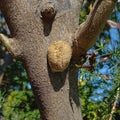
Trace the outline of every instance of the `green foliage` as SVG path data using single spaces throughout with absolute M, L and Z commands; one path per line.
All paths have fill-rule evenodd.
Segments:
M 3 106 L 3 112 L 4 116 L 6 119 L 7 120 L 39 120 L 39 112 L 37 109 L 35 110 L 33 109 L 37 107 L 36 106 L 36 104 L 34 104 L 35 100 L 34 102 L 34 97 L 31 91 L 32 90 L 20 90 L 22 91 L 16 90 L 11 90 L 9 96 L 7 97 Z
M 39 120 L 40 117 L 39 112 L 37 108 L 33 94 L 29 86 L 28 78 L 27 77 L 26 73 L 21 64 L 21 62 L 17 61 L 15 61 L 10 64 L 5 72 L 4 79 L 9 82 L 6 83 L 9 83 L 1 87 L 1 96 L 0 98 L 3 99 L 0 104 L 1 106 L 1 115 L 7 120 Z
M 86 70 L 84 70 L 81 72 L 81 76 L 79 82 L 79 93 L 82 106 L 82 108 L 83 116 L 84 120 L 107 120 L 109 117 L 113 106 L 114 100 L 115 102 L 116 92 L 117 90 L 120 86 L 120 77 L 119 73 L 116 73 L 116 77 L 117 76 L 114 80 L 114 82 L 112 86 L 111 84 L 112 88 L 109 90 L 107 90 L 103 84 L 107 84 L 107 87 L 109 87 L 109 85 L 107 82 L 108 81 L 99 81 L 98 86 L 97 84 L 94 80 L 94 83 L 91 82 L 95 76 L 90 73 Z M 114 116 L 115 117 L 120 116 L 120 112 L 119 108 L 120 108 L 119 102 L 115 111 Z M 105 91 L 101 93 L 98 93 L 94 94 L 94 90 L 95 91 L 102 86 L 104 88 L 100 88 Z M 83 77 L 86 72 L 89 73 L 88 77 Z M 91 97 L 91 96 L 95 98 L 93 100 Z M 97 99 L 97 100 L 95 99 L 96 97 Z M 100 97 L 101 99 L 98 98 Z M 102 99 L 101 97 L 102 95 Z

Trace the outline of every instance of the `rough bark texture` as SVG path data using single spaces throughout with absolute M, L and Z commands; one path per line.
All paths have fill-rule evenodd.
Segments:
M 52 41 L 57 40 L 64 40 L 70 42 L 72 46 L 72 42 L 74 39 L 73 50 L 73 57 L 78 60 L 80 55 L 87 51 L 95 43 L 95 39 L 100 32 L 103 27 L 108 16 L 111 12 L 115 4 L 112 0 L 103 0 L 99 5 L 99 0 L 96 3 L 97 5 L 89 16 L 85 24 L 76 31 L 76 28 L 78 28 L 79 22 L 79 12 L 83 2 L 83 0 L 24 0 L 0 0 L 0 6 L 4 14 L 6 21 L 11 32 L 11 40 L 1 35 L 0 36 L 1 40 L 12 54 L 16 57 L 20 58 L 23 62 L 29 77 L 33 92 L 34 92 L 38 107 L 41 113 L 42 120 L 82 120 L 79 98 L 77 92 L 77 69 L 71 65 L 69 65 L 69 68 L 63 72 L 57 73 L 52 73 L 49 67 L 47 60 L 47 51 L 48 47 Z M 97 17 L 105 17 L 104 21 L 97 19 Z M 100 27 L 99 29 L 95 27 L 97 24 L 101 24 L 96 27 Z M 85 37 L 85 33 L 91 34 Z M 49 14 L 49 10 L 53 11 Z M 49 4 L 50 7 L 46 9 Z M 49 15 L 49 20 L 47 19 Z M 54 8 L 54 12 L 52 8 Z

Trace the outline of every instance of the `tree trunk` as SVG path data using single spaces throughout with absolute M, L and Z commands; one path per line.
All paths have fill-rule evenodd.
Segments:
M 0 35 L 1 40 L 12 54 L 17 58 L 19 58 L 23 63 L 26 69 L 36 100 L 39 109 L 41 113 L 42 120 L 82 120 L 81 109 L 79 98 L 77 91 L 77 70 L 74 66 L 73 63 L 81 54 L 86 52 L 95 43 L 95 39 L 100 32 L 104 25 L 107 18 L 111 12 L 115 4 L 112 0 L 109 0 L 111 2 L 106 2 L 108 0 L 104 0 L 104 2 L 98 5 L 103 6 L 106 11 L 107 15 L 104 20 L 104 21 L 100 23 L 100 28 L 95 34 L 92 38 L 94 41 L 90 40 L 88 45 L 85 50 L 82 46 L 81 39 L 81 33 L 85 32 L 80 32 L 80 28 L 78 28 L 79 22 L 79 12 L 83 2 L 83 0 L 23 0 L 0 0 L 0 6 L 4 14 L 5 18 L 11 33 L 12 38 L 8 38 L 2 35 Z M 62 72 L 52 72 L 49 66 L 47 59 L 47 51 L 50 44 L 54 41 L 58 41 L 60 40 L 69 42 L 72 47 L 72 41 L 75 41 L 73 45 L 73 57 L 76 58 L 71 60 L 71 63 L 67 69 Z M 96 6 L 92 13 L 91 17 L 96 18 L 95 11 L 98 9 L 97 15 L 100 14 L 100 17 L 106 13 L 99 13 L 99 9 Z M 91 31 L 91 27 L 88 21 L 85 25 L 89 25 Z M 83 46 L 87 45 L 86 39 L 82 42 L 86 42 Z M 83 51 L 78 53 L 78 50 Z M 99 3 L 99 0 L 98 1 L 95 3 Z M 105 8 L 106 5 L 108 9 Z M 103 3 L 106 3 L 105 6 Z M 77 27 L 78 29 L 76 33 Z M 80 45 L 76 46 L 80 43 Z M 74 54 L 76 51 L 76 55 Z M 85 29 L 87 28 L 82 27 Z

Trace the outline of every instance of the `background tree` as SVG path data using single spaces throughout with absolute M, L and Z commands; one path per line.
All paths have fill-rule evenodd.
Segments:
M 97 10 L 98 7 L 97 7 L 97 5 L 100 5 L 99 8 L 102 8 L 104 4 L 101 2 L 99 1 L 97 1 L 93 10 L 93 12 L 91 12 L 91 17 L 88 17 L 86 24 L 84 24 L 83 28 L 84 28 L 85 26 L 87 27 L 88 26 L 90 27 L 91 30 L 93 30 L 93 28 L 91 28 L 91 26 L 94 26 L 92 25 L 91 17 L 96 18 L 96 16 L 98 17 L 97 15 L 95 15 L 95 12 L 94 11 Z M 84 29 L 82 29 L 83 31 L 82 31 L 79 29 L 78 32 L 79 34 L 75 34 L 78 35 L 78 39 L 80 39 L 80 42 L 81 42 L 81 40 L 82 40 L 81 38 L 82 38 L 82 36 L 83 34 L 80 35 L 80 33 L 82 33 L 82 32 L 84 33 L 87 32 L 87 30 L 85 32 Z M 79 54 L 79 52 L 81 53 L 81 51 L 77 51 L 77 54 L 76 53 L 74 58 L 75 58 L 75 61 Z M 85 48 L 88 49 L 92 45 L 94 44 L 92 43 L 93 41 L 91 40 L 91 43 L 90 46 L 89 45 Z M 97 35 L 100 31 L 97 31 L 96 35 L 95 36 L 92 36 L 92 39 L 95 37 L 96 38 Z M 110 5 L 111 6 L 111 5 L 115 5 L 113 3 L 111 4 L 111 3 L 107 4 L 107 1 L 105 5 Z M 105 17 L 105 19 L 103 19 L 103 22 L 101 26 L 104 25 L 104 22 L 106 22 L 104 21 L 107 18 Z M 10 6 L 7 6 L 10 7 L 14 2 L 13 3 L 9 3 L 10 4 Z M 75 92 L 71 91 L 72 93 L 70 95 L 72 95 Z M 11 47 L 7 44 L 11 51 Z M 76 51 L 76 50 L 75 50 L 77 48 L 77 46 L 75 46 L 75 49 L 74 50 Z M 68 115 L 66 119 L 71 119 L 69 118 Z M 107 12 L 110 13 L 111 10 L 109 11 L 109 10 Z M 85 40 L 86 38 L 89 37 L 88 35 L 85 39 L 82 39 Z M 91 25 L 90 24 L 89 20 L 91 21 Z M 71 89 L 71 90 L 75 90 L 76 87 L 74 89 Z M 93 23 L 95 23 L 95 21 L 93 20 Z M 99 11 L 100 9 L 98 9 L 98 11 Z M 92 35 L 92 32 L 91 32 L 91 35 Z M 59 74 L 57 74 L 57 77 Z M 77 81 L 73 83 L 76 83 Z M 63 89 L 63 91 L 65 90 Z M 47 103 L 49 105 L 49 103 Z M 100 27 L 101 30 L 101 27 Z M 4 40 L 4 39 L 1 39 Z M 80 49 L 78 48 L 80 50 L 81 48 Z M 6 5 L 5 5 L 7 7 Z M 96 13 L 97 14 L 97 12 Z M 92 15 L 94 15 L 92 16 Z M 76 45 L 76 43 L 75 44 Z M 29 51 L 29 52 L 31 52 Z M 78 73 L 76 72 L 76 73 Z M 56 75 L 54 74 L 54 75 Z M 41 92 L 39 91 L 39 92 Z M 75 103 L 73 102 L 73 103 Z M 105 1 L 104 1 L 105 2 Z M 102 7 L 101 6 L 102 6 Z M 3 7 L 4 8 L 4 7 Z M 99 13 L 99 12 L 98 12 Z M 9 15 L 8 16 L 9 16 Z M 14 17 L 13 18 L 14 18 Z M 11 22 L 11 21 L 10 21 Z M 18 22 L 19 23 L 19 22 Z M 89 25 L 90 25 L 90 26 Z M 44 26 L 45 27 L 45 26 Z M 49 27 L 49 26 L 48 26 Z M 79 30 L 80 30 L 80 31 Z M 90 32 L 90 31 L 89 31 Z M 94 31 L 93 31 L 94 32 Z M 14 33 L 14 32 L 13 32 Z M 94 33 L 95 34 L 95 33 Z M 80 36 L 79 35 L 80 35 Z M 90 40 L 90 39 L 89 39 Z M 6 41 L 5 41 L 6 42 Z M 87 42 L 86 42 L 87 43 Z M 85 50 L 86 51 L 86 50 Z M 30 59 L 29 60 L 30 60 Z M 73 71 L 72 71 L 73 72 Z M 52 74 L 52 73 L 51 73 Z M 55 77 L 55 76 L 54 76 Z M 71 76 L 72 77 L 72 76 Z M 76 80 L 77 80 L 77 79 Z M 57 82 L 58 82 L 58 81 Z M 73 85 L 74 86 L 74 85 Z M 58 87 L 58 86 L 57 86 Z M 35 90 L 35 89 L 34 89 Z M 73 98 L 72 99 L 73 99 Z M 70 99 L 71 100 L 71 99 Z M 52 111 L 51 111 L 52 112 Z M 45 113 L 44 113 L 45 114 Z M 42 114 L 43 115 L 43 114 Z M 43 116 L 44 117 L 44 116 Z M 50 117 L 50 116 L 49 116 Z M 76 118 L 77 118 L 77 117 Z

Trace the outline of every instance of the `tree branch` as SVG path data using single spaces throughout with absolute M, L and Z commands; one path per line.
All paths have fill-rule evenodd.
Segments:
M 16 57 L 20 56 L 20 49 L 17 48 L 18 46 L 18 44 L 16 48 L 16 44 L 15 42 L 16 42 L 14 38 L 9 38 L 3 34 L 0 34 L 0 40 L 2 43 L 13 56 Z M 16 51 L 16 49 L 17 49 L 17 50 Z
M 73 58 L 78 59 L 78 57 L 82 54 L 86 53 L 87 49 L 88 50 L 95 44 L 97 36 L 98 36 L 105 25 L 106 22 L 112 11 L 114 7 L 116 2 L 112 0 L 96 0 L 96 2 L 94 4 L 93 8 L 87 18 L 85 22 L 81 24 L 77 31 L 75 33 L 73 45 Z

